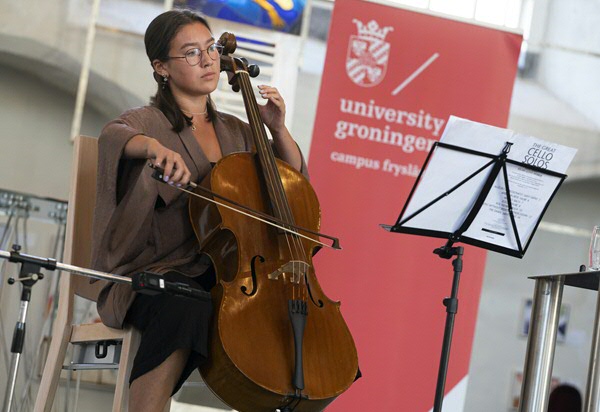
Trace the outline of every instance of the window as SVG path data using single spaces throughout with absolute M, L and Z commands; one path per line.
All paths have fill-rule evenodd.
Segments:
M 517 29 L 521 29 L 527 32 L 533 0 L 389 0 L 396 3 L 419 8 L 427 9 L 439 13 L 474 20 L 480 22 Z

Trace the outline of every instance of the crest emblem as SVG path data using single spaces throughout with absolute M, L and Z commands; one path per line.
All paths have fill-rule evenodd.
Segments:
M 346 66 L 346 71 L 350 79 L 356 84 L 363 87 L 371 87 L 380 83 L 384 78 L 386 71 L 390 48 L 390 44 L 384 40 L 388 32 L 394 29 L 391 27 L 384 27 L 380 28 L 378 23 L 373 19 L 366 25 L 354 18 L 353 21 L 357 26 L 358 34 L 350 36 L 347 55 Z

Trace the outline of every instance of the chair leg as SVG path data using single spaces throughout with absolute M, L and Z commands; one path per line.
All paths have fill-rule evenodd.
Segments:
M 137 330 L 129 326 L 128 327 L 129 329 L 125 335 L 122 342 L 121 355 L 115 389 L 115 394 L 113 404 L 113 412 L 127 411 L 128 407 L 129 389 L 129 380 L 134 358 L 140 343 L 141 335 Z
M 48 354 L 44 368 L 34 407 L 34 412 L 50 412 L 53 404 L 55 395 L 58 385 L 62 368 L 71 334 L 71 325 L 59 322 L 58 318 L 53 329 L 53 334 Z

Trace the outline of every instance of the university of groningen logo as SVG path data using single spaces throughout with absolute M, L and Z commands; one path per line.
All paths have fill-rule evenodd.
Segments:
M 384 27 L 380 28 L 378 23 L 373 19 L 366 25 L 354 18 L 353 22 L 357 25 L 358 35 L 351 35 L 349 41 L 346 64 L 346 71 L 350 79 L 356 84 L 363 87 L 371 87 L 380 83 L 384 78 L 386 71 L 390 48 L 390 44 L 384 40 L 388 32 L 394 29 L 391 27 Z

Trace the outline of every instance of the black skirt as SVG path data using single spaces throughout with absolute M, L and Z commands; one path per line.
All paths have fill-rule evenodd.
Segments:
M 212 306 L 211 302 L 165 294 L 149 295 L 138 294 L 126 315 L 125 322 L 140 330 L 142 335 L 140 346 L 134 359 L 129 383 L 157 367 L 177 349 L 191 349 L 190 355 L 179 380 L 173 390 L 172 395 L 176 393 L 194 370 L 199 367 L 208 356 L 208 337 Z M 183 282 L 193 287 L 208 290 L 214 285 L 214 272 L 205 274 L 192 279 L 178 272 L 169 272 L 164 275 L 165 279 L 172 282 Z

